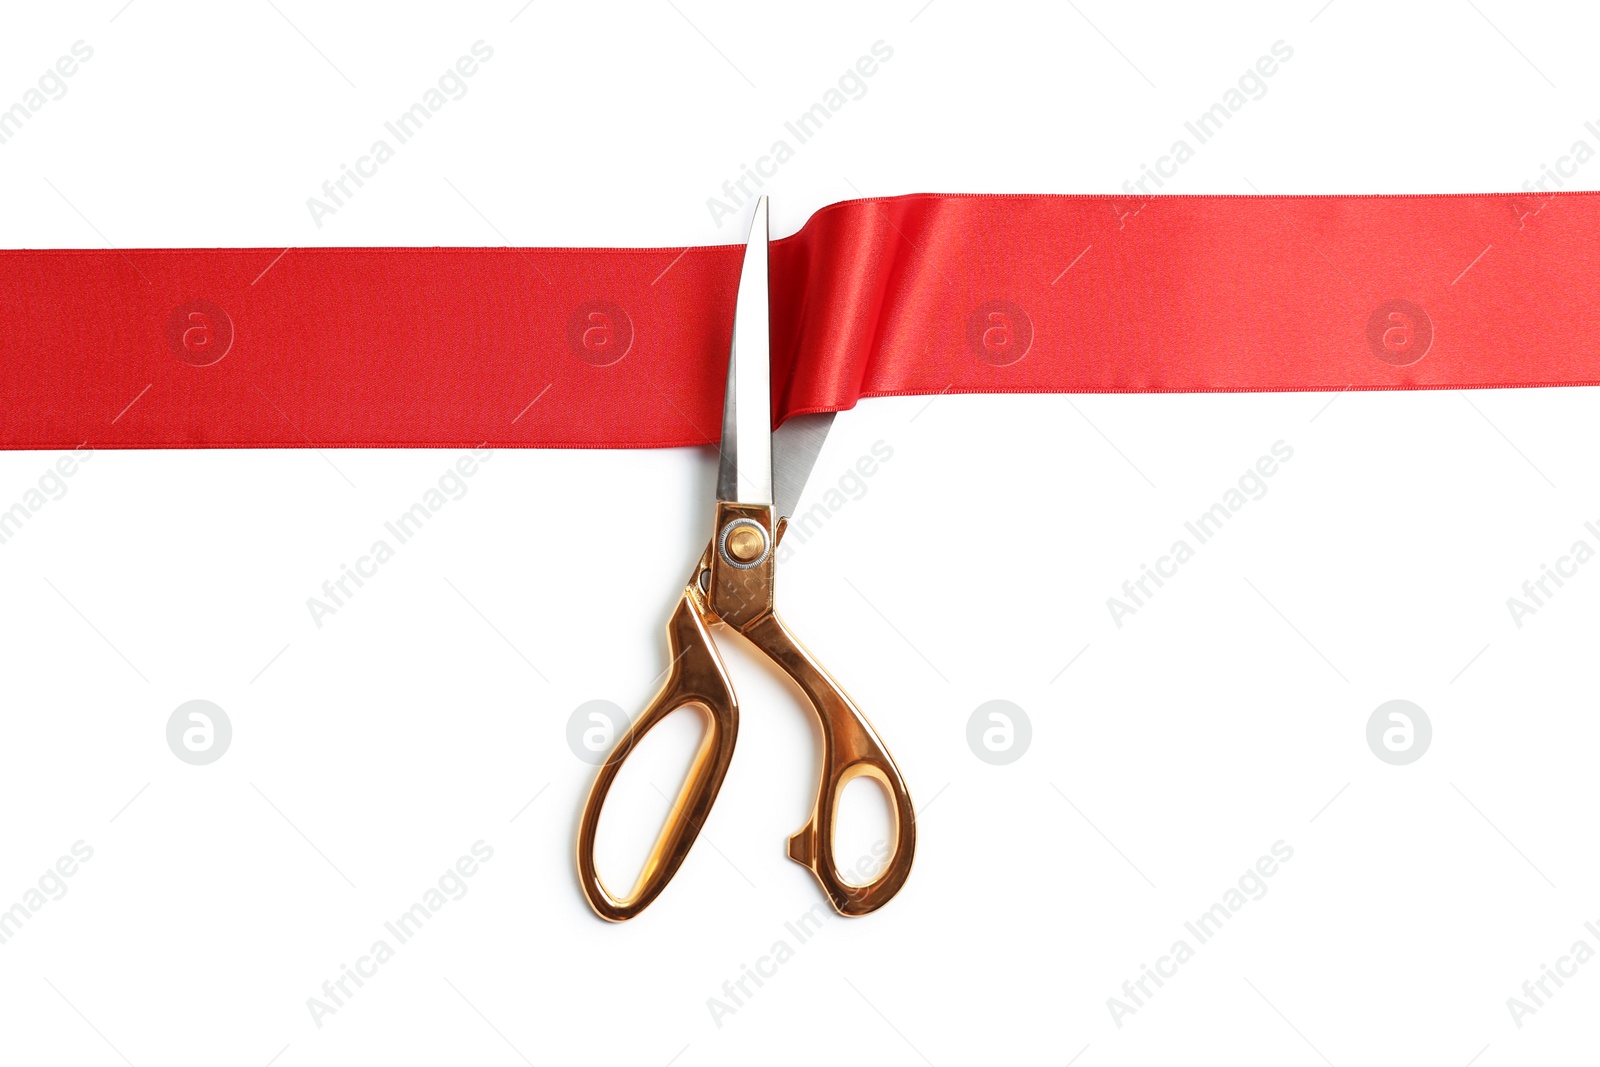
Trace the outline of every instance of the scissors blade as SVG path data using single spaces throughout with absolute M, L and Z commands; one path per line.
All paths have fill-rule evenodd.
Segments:
M 793 517 L 806 484 L 833 422 L 835 412 L 793 415 L 772 434 L 774 479 L 774 499 L 776 518 L 785 519 Z
M 724 409 L 717 501 L 756 504 L 773 504 L 773 478 L 772 474 L 768 248 L 768 205 L 766 196 L 758 201 L 740 276 Z

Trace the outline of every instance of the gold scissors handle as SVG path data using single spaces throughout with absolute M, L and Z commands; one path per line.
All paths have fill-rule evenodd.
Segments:
M 821 726 L 823 747 L 818 794 L 809 822 L 789 838 L 788 856 L 812 872 L 837 912 L 847 916 L 861 916 L 880 908 L 900 890 L 910 873 L 915 846 L 915 812 L 900 772 L 861 711 L 798 641 L 776 613 L 769 613 L 740 632 L 795 681 L 813 707 Z M 855 885 L 845 880 L 837 869 L 833 845 L 839 801 L 848 783 L 863 775 L 873 778 L 884 790 L 892 809 L 894 846 L 884 870 L 868 885 Z
M 660 692 L 622 738 L 599 774 L 582 813 L 577 849 L 581 886 L 593 910 L 604 919 L 620 922 L 635 916 L 654 900 L 681 865 L 703 825 L 731 762 L 738 728 L 737 702 L 707 626 L 720 621 L 743 635 L 798 685 L 819 720 L 823 746 L 818 792 L 809 821 L 789 838 L 788 855 L 813 873 L 835 910 L 846 916 L 863 916 L 882 906 L 900 890 L 910 873 L 915 847 L 915 812 L 900 772 L 860 710 L 792 634 L 771 607 L 772 553 L 754 567 L 732 569 L 712 545 L 707 550 L 667 626 L 672 663 Z M 704 715 L 707 728 L 689 772 L 633 889 L 624 897 L 615 897 L 598 877 L 593 849 L 601 809 L 623 763 L 642 736 L 675 710 L 692 706 Z M 863 775 L 872 778 L 886 791 L 894 817 L 894 848 L 878 878 L 865 885 L 853 885 L 839 872 L 833 847 L 838 804 L 846 785 Z M 732 522 L 756 522 L 771 539 L 771 508 L 718 504 L 718 529 Z
M 711 640 L 699 591 L 692 582 L 681 598 L 666 628 L 672 661 L 660 692 L 625 733 L 601 769 L 582 813 L 577 848 L 577 860 L 583 892 L 594 911 L 607 921 L 620 922 L 634 917 L 655 899 L 686 858 L 715 800 L 732 759 L 738 728 L 737 705 L 728 676 Z M 644 735 L 673 712 L 686 707 L 696 709 L 705 719 L 705 732 L 690 769 L 633 889 L 625 897 L 614 896 L 601 881 L 593 858 L 600 811 L 627 756 Z

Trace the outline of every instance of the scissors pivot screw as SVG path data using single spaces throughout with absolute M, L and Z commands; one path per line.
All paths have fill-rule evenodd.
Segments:
M 760 525 L 748 519 L 737 519 L 725 525 L 720 538 L 720 549 L 727 562 L 740 569 L 748 569 L 758 564 L 765 558 L 768 548 L 767 535 Z

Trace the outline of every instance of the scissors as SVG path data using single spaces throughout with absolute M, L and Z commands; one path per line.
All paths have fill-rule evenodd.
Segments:
M 774 554 L 831 425 L 832 413 L 797 416 L 773 432 L 769 369 L 768 203 L 764 196 L 758 202 L 741 269 L 725 398 L 713 534 L 666 627 L 671 660 L 662 689 L 618 742 L 597 776 L 581 816 L 576 862 L 586 900 L 601 918 L 618 923 L 633 918 L 652 903 L 679 869 L 705 822 L 731 762 L 738 728 L 738 703 L 709 629 L 719 623 L 743 636 L 798 685 L 819 720 L 823 747 L 818 792 L 809 821 L 788 839 L 788 856 L 812 872 L 834 909 L 844 916 L 864 916 L 885 904 L 903 887 L 910 870 L 915 844 L 915 812 L 898 768 L 859 708 L 805 649 L 774 610 Z M 594 852 L 600 812 L 626 758 L 645 734 L 674 711 L 691 707 L 702 715 L 706 729 L 689 771 L 633 888 L 624 896 L 613 895 L 597 874 Z M 846 785 L 863 775 L 876 780 L 892 803 L 894 848 L 884 869 L 868 885 L 851 884 L 837 870 L 833 848 L 836 812 Z

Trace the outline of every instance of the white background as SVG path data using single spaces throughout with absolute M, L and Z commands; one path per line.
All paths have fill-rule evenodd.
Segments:
M 469 487 L 320 630 L 304 604 L 457 459 L 430 451 L 97 453 L 1 552 L 0 909 L 19 901 L 77 840 L 94 855 L 0 952 L 0 1062 L 73 1064 L 600 1063 L 1023 1063 L 1536 1064 L 1592 1057 L 1600 962 L 1584 966 L 1518 1027 L 1505 1002 L 1600 924 L 1593 786 L 1597 565 L 1516 628 L 1505 603 L 1599 519 L 1600 393 L 1551 390 L 1470 394 L 918 398 L 870 401 L 839 418 L 814 484 L 833 484 L 880 440 L 894 455 L 779 573 L 785 616 L 873 718 L 923 807 L 913 880 L 891 906 L 863 921 L 830 920 L 803 946 L 784 928 L 821 898 L 782 844 L 809 812 L 815 767 L 808 715 L 757 661 L 725 641 L 744 709 L 738 754 L 700 845 L 649 913 L 618 928 L 590 916 L 571 870 L 576 818 L 593 773 L 566 745 L 567 717 L 586 700 L 642 708 L 665 661 L 661 625 L 708 532 L 713 453 L 497 451 Z M 1593 12 L 1551 3 L 978 4 L 490 3 L 358 5 L 112 1 L 8 9 L 0 36 L 0 105 L 10 106 L 79 39 L 94 56 L 0 153 L 4 246 L 689 245 L 737 241 L 746 214 L 717 226 L 705 204 L 881 39 L 894 57 L 769 184 L 777 236 L 839 198 L 912 192 L 1117 192 L 1279 39 L 1295 50 L 1268 87 L 1167 186 L 1172 193 L 1516 191 L 1599 121 Z M 414 142 L 318 229 L 305 203 L 480 38 L 495 55 Z M 1295 454 L 1229 526 L 1119 630 L 1105 603 L 1280 440 Z M 307 1004 L 480 839 L 494 858 L 336 1013 L 314 1022 Z M 1279 840 L 1294 856 L 1154 997 L 1118 1025 L 1107 1005 Z M 1372 710 L 1390 699 L 1414 700 L 1433 722 L 1432 747 L 1409 767 L 1381 763 L 1364 737 Z M 218 763 L 189 767 L 167 750 L 167 717 L 191 698 L 224 707 L 235 736 Z M 1034 740 L 1018 762 L 991 767 L 967 748 L 968 716 L 994 698 L 1025 709 Z M 678 731 L 632 777 L 624 844 L 662 810 Z M 783 938 L 795 955 L 719 1026 L 707 1002 Z M 0 506 L 20 500 L 56 455 L 0 454 Z M 1594 161 L 1568 187 L 1600 186 Z

